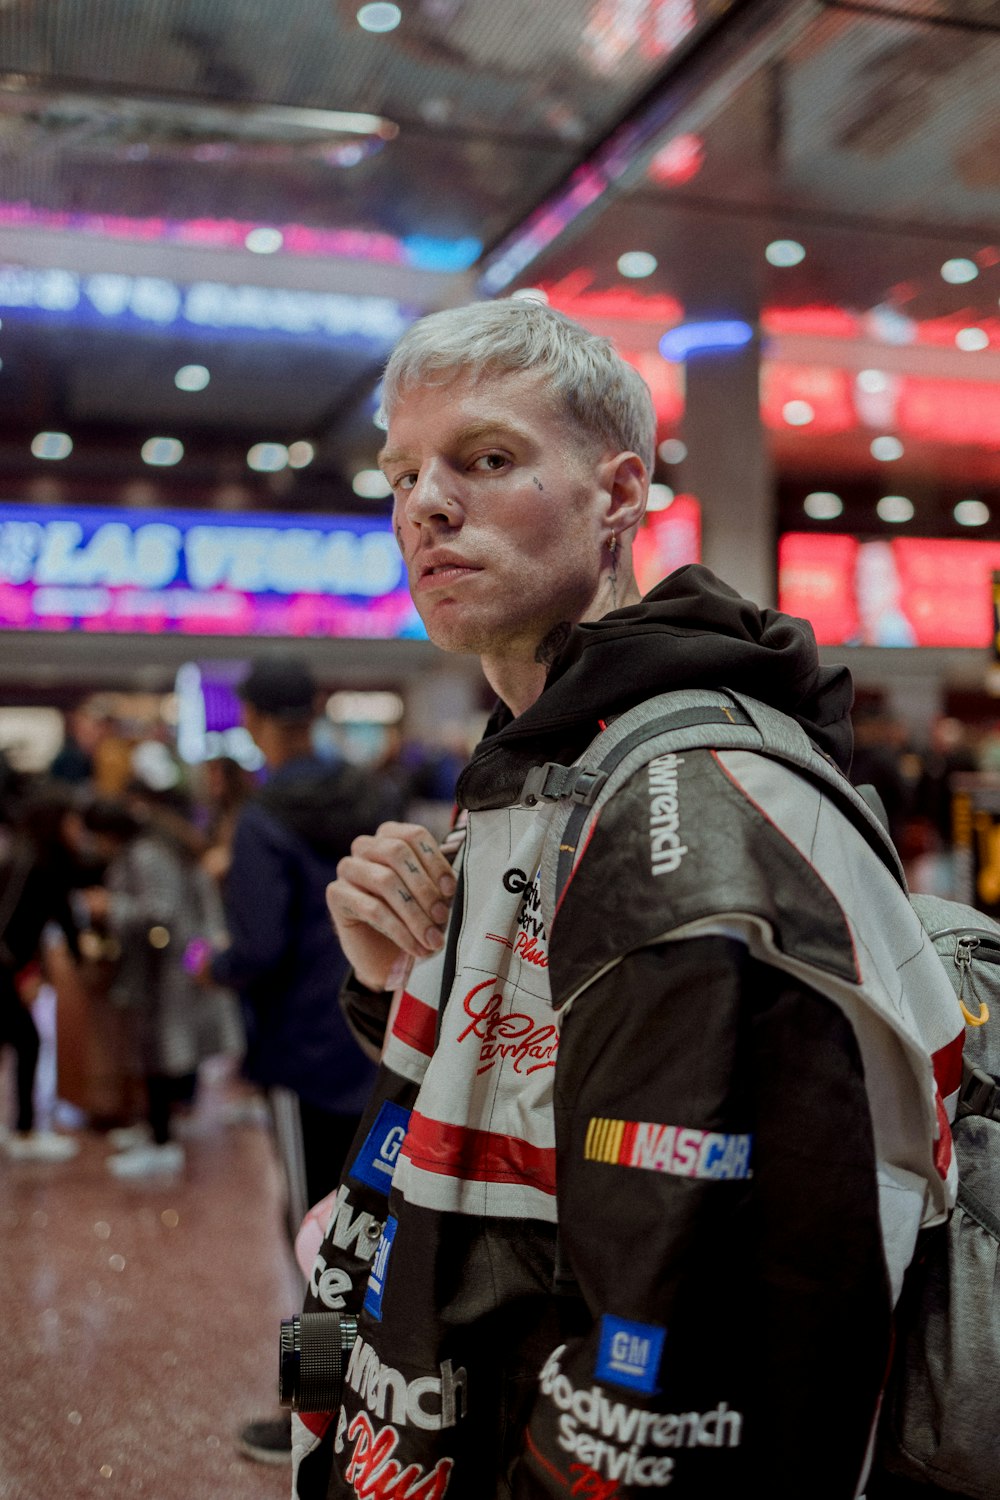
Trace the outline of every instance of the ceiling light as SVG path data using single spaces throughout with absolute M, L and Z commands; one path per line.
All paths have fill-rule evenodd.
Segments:
M 832 492 L 812 492 L 806 496 L 803 502 L 803 508 L 808 517 L 814 520 L 831 520 L 840 516 L 843 511 L 843 503 L 840 497 Z
M 941 277 L 948 283 L 957 285 L 969 282 L 977 278 L 980 270 L 972 260 L 965 258 L 954 258 L 946 261 L 940 268 Z
M 793 399 L 784 404 L 782 411 L 785 422 L 792 426 L 802 426 L 807 425 L 815 419 L 815 410 L 809 402 L 799 399 Z
M 687 447 L 681 440 L 674 438 L 663 440 L 657 451 L 660 458 L 665 464 L 674 465 L 681 463 L 687 456 Z
M 881 394 L 889 388 L 891 383 L 890 376 L 881 370 L 873 369 L 866 369 L 859 372 L 856 377 L 856 382 L 858 389 L 867 394 Z
M 288 464 L 295 469 L 304 468 L 312 462 L 315 456 L 315 447 L 306 440 L 299 440 L 290 444 L 288 448 Z
M 387 33 L 397 28 L 402 21 L 402 13 L 399 6 L 386 0 L 371 0 L 371 3 L 364 4 L 356 13 L 356 18 L 362 29 L 372 33 Z
M 247 455 L 247 463 L 250 468 L 258 472 L 272 473 L 283 470 L 289 463 L 289 449 L 284 445 L 272 442 L 262 442 L 252 446 Z
M 282 232 L 276 228 L 266 227 L 258 227 L 248 232 L 244 242 L 247 249 L 258 254 L 272 254 L 281 249 L 284 243 L 284 238 Z
M 884 304 L 880 304 L 869 311 L 866 321 L 874 337 L 883 342 L 897 346 L 905 346 L 913 343 L 918 335 L 915 321 L 894 307 Z
M 793 267 L 801 262 L 805 257 L 806 253 L 805 249 L 799 242 L 789 239 L 779 239 L 768 244 L 765 250 L 765 257 L 772 266 L 783 268 Z
M 391 691 L 342 690 L 331 694 L 326 703 L 326 715 L 334 724 L 394 724 L 402 719 L 405 707 L 402 697 Z
M 897 437 L 889 435 L 885 435 L 874 438 L 870 445 L 870 452 L 875 459 L 888 462 L 893 461 L 901 457 L 904 451 L 903 445 Z
M 974 326 L 961 329 L 955 334 L 955 343 L 958 348 L 967 352 L 975 352 L 988 348 L 990 341 L 989 336 L 984 329 Z
M 141 457 L 147 465 L 163 467 L 172 466 L 180 461 L 184 453 L 183 444 L 175 438 L 163 437 L 155 437 L 148 439 L 141 447 Z
M 72 452 L 73 446 L 72 440 L 67 434 L 59 432 L 39 432 L 31 441 L 31 452 L 35 458 L 49 460 L 58 460 L 65 459 Z
M 877 513 L 883 521 L 896 524 L 906 522 L 912 519 L 914 512 L 913 502 L 906 497 L 898 495 L 888 495 L 879 499 L 876 506 Z
M 655 256 L 648 252 L 640 250 L 635 250 L 622 253 L 617 260 L 617 269 L 622 276 L 633 279 L 645 278 L 652 274 L 657 268 L 658 262 Z
M 355 494 L 366 499 L 378 499 L 387 497 L 391 492 L 391 485 L 381 470 L 373 468 L 359 470 L 352 478 L 352 488 Z
M 972 527 L 984 525 L 990 520 L 990 509 L 982 500 L 970 498 L 958 502 L 954 508 L 953 515 L 956 522 L 961 525 Z
M 205 389 L 210 380 L 210 373 L 207 367 L 199 364 L 190 364 L 182 367 L 175 373 L 174 380 L 175 386 L 182 391 L 197 392 Z
M 663 484 L 654 483 L 650 485 L 647 503 L 647 510 L 651 512 L 663 511 L 669 508 L 675 498 L 673 489 Z

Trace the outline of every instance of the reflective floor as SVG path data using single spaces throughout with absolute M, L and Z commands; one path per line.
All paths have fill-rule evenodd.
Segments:
M 250 1463 L 236 1454 L 233 1434 L 249 1417 L 276 1414 L 275 1377 L 278 1321 L 296 1307 L 298 1295 L 281 1231 L 279 1179 L 261 1119 L 232 1120 L 230 1087 L 220 1080 L 205 1089 L 185 1138 L 186 1170 L 176 1181 L 125 1184 L 112 1179 L 104 1168 L 109 1146 L 101 1136 L 82 1132 L 78 1158 L 61 1164 L 12 1163 L 0 1149 L 0 1497 L 4 1500 L 61 1500 L 142 1495 L 162 1500 L 259 1500 L 288 1495 L 290 1469 Z

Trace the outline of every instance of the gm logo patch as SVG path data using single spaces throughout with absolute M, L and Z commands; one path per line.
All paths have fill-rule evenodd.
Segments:
M 387 1220 L 373 1258 L 363 1307 L 377 1320 L 381 1322 L 381 1310 L 389 1259 L 398 1225 L 397 1219 L 391 1216 Z
M 351 1176 L 388 1196 L 396 1163 L 408 1126 L 410 1112 L 397 1104 L 388 1101 L 382 1104 L 374 1124 L 366 1137 L 350 1171 Z
M 626 1320 L 609 1315 L 602 1315 L 600 1344 L 594 1377 L 605 1382 L 651 1395 L 658 1391 L 657 1379 L 666 1333 L 665 1328 Z

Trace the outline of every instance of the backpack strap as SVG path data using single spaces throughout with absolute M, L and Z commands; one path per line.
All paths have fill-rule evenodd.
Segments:
M 814 745 L 801 724 L 777 710 L 732 690 L 698 689 L 661 694 L 623 713 L 599 734 L 576 763 L 568 767 L 551 762 L 531 769 L 524 782 L 520 802 L 531 807 L 547 800 L 566 803 L 553 820 L 552 832 L 542 859 L 543 885 L 550 917 L 554 914 L 571 875 L 582 836 L 595 810 L 638 769 L 663 754 L 701 748 L 749 750 L 777 760 L 821 785 L 838 804 L 905 892 L 906 883 L 899 857 L 879 817 L 834 762 Z

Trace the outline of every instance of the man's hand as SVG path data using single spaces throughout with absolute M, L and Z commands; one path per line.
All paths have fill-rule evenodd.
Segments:
M 456 889 L 456 878 L 429 831 L 418 825 L 389 822 L 382 825 L 374 836 L 360 836 L 352 842 L 351 853 L 337 864 L 337 879 L 327 887 L 327 902 L 342 949 L 362 983 L 375 990 L 391 988 L 406 958 L 425 958 L 441 947 L 450 906 Z

